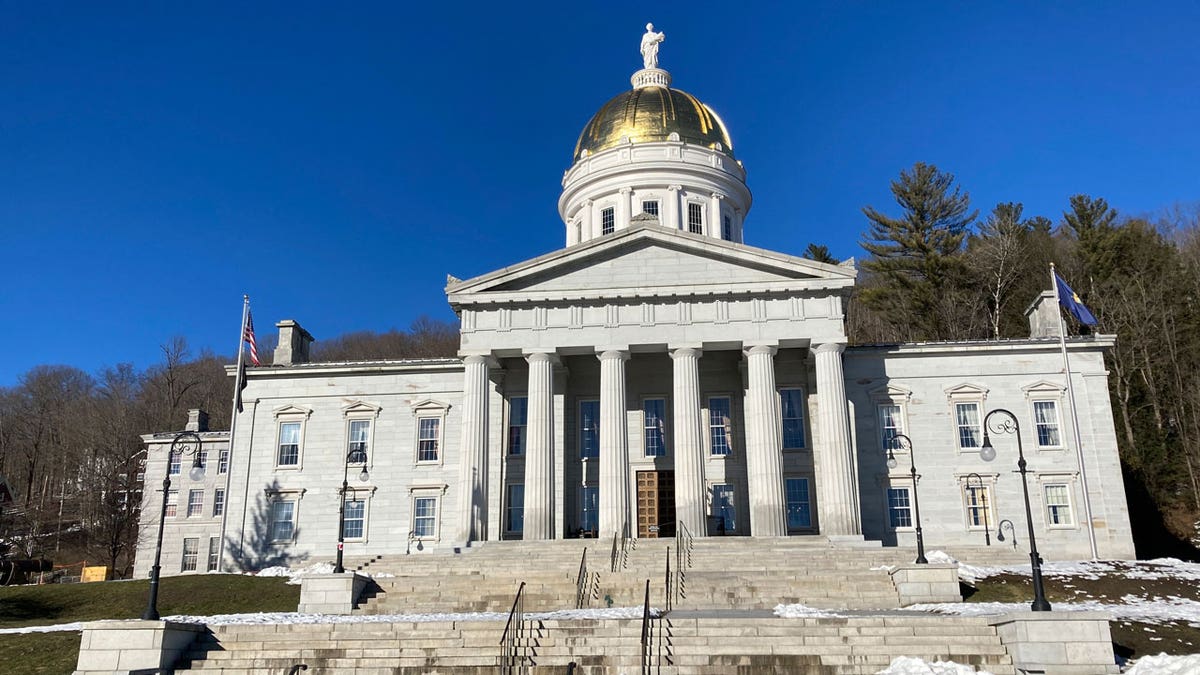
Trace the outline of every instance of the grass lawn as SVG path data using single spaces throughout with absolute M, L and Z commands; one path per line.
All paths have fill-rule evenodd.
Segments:
M 139 618 L 146 607 L 149 581 L 140 580 L 34 586 L 0 587 L 0 628 L 8 628 L 107 619 Z M 212 574 L 163 578 L 160 587 L 158 609 L 162 616 L 185 614 L 203 615 L 265 611 L 295 611 L 299 601 L 300 586 L 286 584 L 286 579 Z M 70 675 L 77 661 L 80 633 L 69 632 L 0 635 L 0 672 L 27 675 Z

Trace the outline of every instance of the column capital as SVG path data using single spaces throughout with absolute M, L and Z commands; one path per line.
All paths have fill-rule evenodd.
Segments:
M 703 354 L 703 349 L 698 345 L 682 345 L 678 346 L 669 346 L 669 354 L 672 359 L 693 357 L 691 358 L 700 358 Z
M 727 195 L 719 192 L 714 192 L 710 195 L 713 200 L 722 200 L 727 198 Z
M 622 195 L 627 195 L 631 193 L 632 192 L 632 188 L 627 186 L 619 188 L 619 193 Z
M 482 364 L 490 369 L 499 367 L 499 362 L 491 353 L 485 354 L 459 354 L 465 365 L 477 365 Z
M 671 192 L 677 192 L 682 190 L 682 186 L 677 184 L 667 185 L 667 190 Z
M 527 362 L 531 363 L 540 362 L 548 362 L 555 365 L 560 364 L 560 359 L 556 352 L 552 351 L 531 351 L 523 353 Z
M 630 353 L 627 349 L 611 348 L 609 349 L 598 349 L 597 357 L 602 361 L 618 359 L 624 361 L 630 359 Z
M 811 350 L 815 353 L 819 354 L 824 353 L 843 353 L 847 345 L 843 342 L 825 342 L 811 347 Z
M 774 356 L 777 353 L 778 347 L 774 345 L 759 344 L 757 345 L 749 345 L 744 347 L 745 353 L 748 355 L 758 355 L 765 354 Z

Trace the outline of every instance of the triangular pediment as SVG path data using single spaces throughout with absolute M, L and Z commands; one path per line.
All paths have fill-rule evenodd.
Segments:
M 627 289 L 643 295 L 730 293 L 776 289 L 850 288 L 857 273 L 853 267 L 826 264 L 702 236 L 676 232 L 656 225 L 644 225 L 571 247 L 466 281 L 452 281 L 446 289 L 452 303 L 458 298 L 475 294 L 541 297 L 588 295 L 603 296 Z

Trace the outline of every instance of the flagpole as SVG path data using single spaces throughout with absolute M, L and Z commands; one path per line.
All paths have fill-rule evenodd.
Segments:
M 1066 382 L 1069 408 L 1071 415 L 1073 435 L 1080 472 L 1083 495 L 1083 504 L 1092 559 L 1096 561 L 1099 557 L 1093 521 L 1088 479 L 1086 470 L 1078 416 L 1066 341 L 1065 321 L 1062 316 L 1062 308 L 1054 262 L 1050 262 L 1051 282 L 1055 298 L 1055 306 L 1059 329 L 1061 351 Z
M 237 352 L 238 356 L 237 360 L 233 400 L 231 406 L 231 411 L 228 452 L 229 456 L 229 464 L 226 471 L 224 491 L 225 499 L 221 518 L 219 551 L 218 556 L 218 567 L 224 562 L 225 536 L 231 496 L 230 492 L 233 463 L 234 436 L 238 417 L 238 404 L 241 394 L 242 381 L 244 377 L 244 351 L 245 333 L 249 309 L 249 301 L 248 294 L 243 294 L 243 307 Z

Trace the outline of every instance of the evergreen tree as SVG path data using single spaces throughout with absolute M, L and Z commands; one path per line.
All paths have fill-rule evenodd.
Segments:
M 954 184 L 954 176 L 932 165 L 918 162 L 910 169 L 902 171 L 898 180 L 892 181 L 891 190 L 903 214 L 895 219 L 869 206 L 862 209 L 870 222 L 870 230 L 861 244 L 871 256 L 862 264 L 865 270 L 878 278 L 878 284 L 860 291 L 860 298 L 868 308 L 883 314 L 899 339 L 930 340 L 968 337 L 973 323 L 970 315 L 978 309 L 969 307 L 963 279 L 965 269 L 961 255 L 964 239 L 979 212 L 970 210 L 970 196 Z
M 827 246 L 813 243 L 809 243 L 801 257 L 822 263 L 836 265 L 840 262 L 837 258 L 832 255 Z

